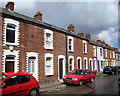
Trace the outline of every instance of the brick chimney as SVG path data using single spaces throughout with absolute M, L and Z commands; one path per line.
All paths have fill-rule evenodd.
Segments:
M 85 38 L 91 40 L 91 36 L 88 34 L 86 34 Z
M 14 2 L 8 2 L 5 7 L 8 11 L 9 8 L 11 11 L 14 11 Z
M 96 40 L 98 41 L 96 42 L 101 44 L 101 40 Z
M 75 30 L 73 25 L 72 24 L 68 26 L 68 31 L 73 31 L 71 32 L 75 33 Z
M 80 33 L 79 31 L 78 36 L 85 38 L 84 37 L 84 33 Z
M 36 15 L 35 13 L 34 18 L 39 20 L 42 21 L 42 15 L 39 10 L 37 13 L 36 11 Z
M 103 41 L 105 40 L 101 41 L 101 44 L 105 45 L 105 41 Z

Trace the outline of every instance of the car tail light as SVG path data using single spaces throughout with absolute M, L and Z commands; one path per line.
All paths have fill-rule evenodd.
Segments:
M 108 69 L 111 70 L 113 69 Z

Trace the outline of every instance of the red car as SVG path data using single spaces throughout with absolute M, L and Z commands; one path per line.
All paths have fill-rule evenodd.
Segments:
M 11 72 L 4 72 L 6 73 L 2 73 L 0 85 L 1 86 L 0 91 L 0 93 L 1 91 L 0 96 L 1 94 L 7 96 L 5 95 L 10 96 L 27 96 L 25 95 L 34 96 L 38 96 L 39 94 L 39 84 L 38 82 L 31 74 L 23 72 L 19 72 L 15 73 Z
M 64 76 L 63 81 L 67 84 L 79 84 L 81 87 L 83 83 L 86 82 L 91 81 L 92 83 L 95 78 L 95 73 L 88 69 L 76 69 L 74 70 L 67 75 Z

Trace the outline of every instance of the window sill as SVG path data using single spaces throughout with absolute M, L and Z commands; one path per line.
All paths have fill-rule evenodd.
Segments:
M 12 43 L 5 43 L 5 45 L 10 46 L 18 46 L 20 44 Z
M 75 52 L 71 50 L 67 50 L 70 52 L 68 53 L 73 53 Z
M 53 48 L 51 48 L 45 47 L 46 50 L 49 50 L 53 51 Z
M 46 77 L 50 77 L 55 75 L 46 75 Z

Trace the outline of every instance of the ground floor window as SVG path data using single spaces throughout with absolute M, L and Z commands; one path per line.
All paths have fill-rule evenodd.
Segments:
M 46 54 L 45 55 L 45 74 L 46 76 L 53 75 L 54 70 L 53 67 L 53 54 L 48 53 Z
M 87 60 L 87 58 L 84 58 L 84 69 L 88 69 Z
M 74 57 L 73 56 L 69 56 L 69 72 L 73 71 L 74 69 Z

